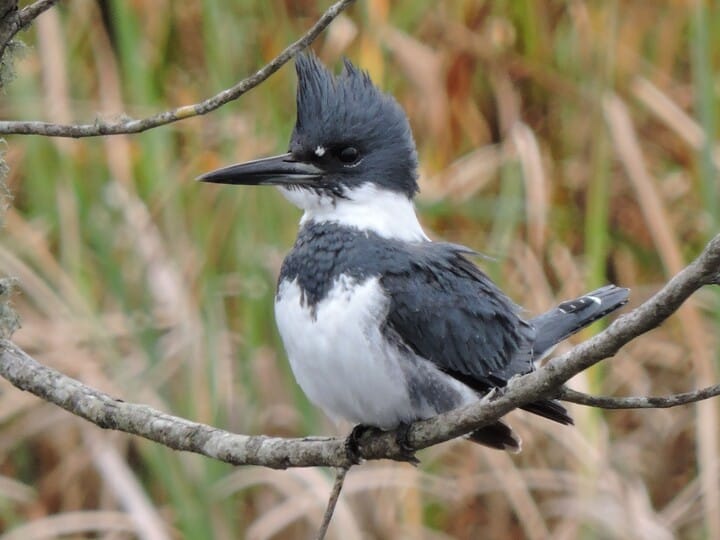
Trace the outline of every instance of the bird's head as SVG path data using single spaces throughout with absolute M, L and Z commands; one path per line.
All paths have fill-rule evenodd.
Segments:
M 406 115 L 394 98 L 382 92 L 374 85 L 366 72 L 360 70 L 346 59 L 342 73 L 334 76 L 313 54 L 302 54 L 295 59 L 298 79 L 297 98 L 297 119 L 290 141 L 288 153 L 222 168 L 201 176 L 199 180 L 216 183 L 278 186 L 289 200 L 308 212 L 337 205 L 342 202 L 372 204 L 373 198 L 382 197 L 411 201 L 417 190 L 417 158 L 414 141 Z

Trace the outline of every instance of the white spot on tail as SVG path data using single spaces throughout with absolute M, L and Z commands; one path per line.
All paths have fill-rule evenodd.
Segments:
M 586 298 L 587 298 L 599 305 L 603 304 L 602 303 L 602 301 L 599 297 L 591 295 L 587 295 Z

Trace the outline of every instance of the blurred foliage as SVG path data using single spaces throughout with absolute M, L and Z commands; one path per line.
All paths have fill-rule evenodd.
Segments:
M 534 312 L 610 280 L 632 288 L 636 305 L 700 250 L 720 222 L 717 137 L 720 9 L 703 1 L 417 1 L 361 0 L 324 33 L 312 48 L 331 66 L 344 55 L 368 70 L 378 85 L 394 94 L 409 113 L 421 158 L 420 216 L 434 236 L 466 244 L 494 257 L 480 263 L 518 302 Z M 274 284 L 282 257 L 293 241 L 299 214 L 271 190 L 197 185 L 192 178 L 215 167 L 284 150 L 294 121 L 294 72 L 290 65 L 238 100 L 211 114 L 132 136 L 71 140 L 8 137 L 9 184 L 16 197 L 0 241 L 0 269 L 19 279 L 22 294 L 15 300 L 24 322 L 16 341 L 43 362 L 114 395 L 238 432 L 283 435 L 342 433 L 308 403 L 292 379 L 272 318 Z M 422 452 L 420 470 L 390 463 L 371 463 L 351 471 L 331 531 L 339 538 L 719 538 L 720 534 L 717 402 L 669 410 L 607 413 L 573 407 L 578 426 L 571 429 L 513 412 L 511 420 L 526 441 L 523 453 L 513 457 L 458 441 Z M 56 536 L 125 538 L 153 529 L 149 515 L 167 522 L 175 538 L 305 538 L 316 528 L 332 481 L 328 471 L 237 469 L 132 438 L 105 433 L 0 382 L 0 529 L 21 538 Z M 208 97 L 257 69 L 309 28 L 329 2 L 250 1 L 64 1 L 41 17 L 22 37 L 30 47 L 0 105 L 2 118 L 85 122 L 127 114 L 138 117 Z M 572 381 L 575 387 L 605 394 L 665 394 L 717 381 L 718 296 L 706 291 L 661 329 L 627 347 L 614 359 Z

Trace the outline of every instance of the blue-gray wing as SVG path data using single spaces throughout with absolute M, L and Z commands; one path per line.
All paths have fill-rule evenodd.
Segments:
M 486 389 L 503 385 L 514 375 L 527 373 L 533 370 L 531 349 L 535 336 L 534 328 L 520 318 L 519 309 L 486 275 L 465 257 L 469 250 L 451 244 L 435 243 L 422 243 L 407 248 L 416 251 L 407 258 L 409 267 L 382 276 L 382 285 L 392 301 L 386 321 L 386 331 L 393 334 L 420 356 L 432 362 L 445 371 L 465 381 L 473 381 L 475 386 Z
M 519 308 L 478 268 L 465 257 L 473 251 L 452 244 L 425 243 L 410 246 L 405 268 L 398 267 L 382 276 L 382 285 L 391 300 L 385 326 L 388 337 L 405 346 L 421 357 L 432 362 L 445 372 L 481 393 L 496 387 L 503 387 L 514 375 L 530 373 L 534 368 L 533 346 L 537 330 L 519 316 Z M 542 400 L 523 406 L 528 411 L 565 424 L 571 424 L 572 420 L 562 405 L 552 400 Z

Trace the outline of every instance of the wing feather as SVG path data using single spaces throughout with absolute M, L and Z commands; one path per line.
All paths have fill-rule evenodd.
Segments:
M 401 341 L 418 355 L 434 363 L 442 370 L 480 393 L 486 392 L 492 388 L 504 387 L 513 376 L 531 372 L 534 368 L 533 346 L 536 336 L 535 327 L 523 320 L 519 314 L 520 310 L 482 271 L 466 258 L 471 251 L 461 246 L 439 243 L 425 243 L 413 246 L 414 253 L 408 253 L 407 261 L 410 266 L 383 274 L 381 281 L 391 300 L 385 324 L 388 334 Z M 562 405 L 552 400 L 541 400 L 522 407 L 530 412 L 564 424 L 574 423 Z
M 480 386 L 489 388 L 501 385 L 517 374 L 533 371 L 531 348 L 535 330 L 519 316 L 519 308 L 479 269 L 466 258 L 467 250 L 451 244 L 435 243 L 424 243 L 407 248 L 417 251 L 406 258 L 411 267 L 384 274 L 381 281 L 391 301 L 385 325 L 418 355 L 432 362 L 449 373 L 476 380 Z

